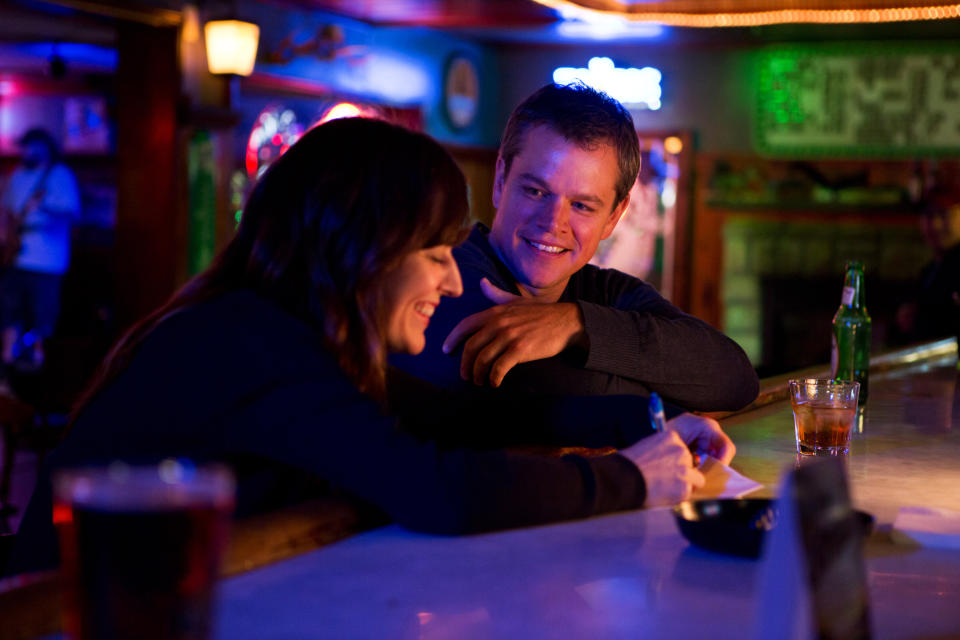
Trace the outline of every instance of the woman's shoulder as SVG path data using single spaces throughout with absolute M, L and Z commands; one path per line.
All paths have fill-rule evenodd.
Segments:
M 153 425 L 177 420 L 186 432 L 239 404 L 283 389 L 318 383 L 323 388 L 349 388 L 348 381 L 332 356 L 322 345 L 320 339 L 307 325 L 274 304 L 250 292 L 233 292 L 181 310 L 161 321 L 137 347 L 128 363 L 112 382 L 97 395 L 77 418 L 74 430 L 95 435 L 110 429 L 106 426 L 95 426 L 89 431 L 75 428 L 83 422 L 116 426 L 119 431 L 132 420 Z

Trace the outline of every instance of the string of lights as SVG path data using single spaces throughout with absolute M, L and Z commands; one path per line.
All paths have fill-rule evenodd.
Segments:
M 831 24 L 876 23 L 947 19 L 960 17 L 960 4 L 950 4 L 904 7 L 871 7 L 830 9 L 798 8 L 729 12 L 668 12 L 647 10 L 643 4 L 632 5 L 616 2 L 607 4 L 618 9 L 597 9 L 584 6 L 573 0 L 534 0 L 540 4 L 559 11 L 564 16 L 582 20 L 619 18 L 637 22 L 653 22 L 671 26 L 703 28 L 720 27 L 746 27 L 788 23 L 812 23 Z

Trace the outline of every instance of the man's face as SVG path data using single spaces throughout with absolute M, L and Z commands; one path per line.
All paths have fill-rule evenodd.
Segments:
M 610 144 L 602 144 L 591 150 L 584 149 L 546 126 L 538 126 L 527 132 L 521 151 L 514 158 L 508 175 L 501 157 L 497 162 L 492 202 L 497 210 L 489 241 L 515 277 L 522 293 L 555 301 L 560 297 L 570 277 L 592 258 L 600 241 L 610 235 L 626 206 L 629 198 L 615 205 L 615 186 L 618 174 L 617 153 Z

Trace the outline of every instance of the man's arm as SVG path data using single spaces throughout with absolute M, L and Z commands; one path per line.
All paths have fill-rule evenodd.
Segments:
M 654 288 L 617 271 L 588 269 L 580 280 L 572 283 L 571 297 L 583 296 L 574 303 L 540 303 L 504 292 L 482 280 L 481 287 L 490 300 L 501 304 L 463 319 L 444 342 L 444 350 L 451 353 L 458 343 L 465 343 L 460 367 L 461 377 L 498 386 L 517 364 L 550 358 L 574 347 L 581 353 L 582 368 L 602 374 L 630 379 L 690 410 L 718 411 L 739 409 L 757 397 L 758 379 L 743 350 L 733 341 L 706 323 L 677 309 L 658 294 Z M 586 299 L 608 301 L 603 304 Z
M 480 282 L 480 289 L 495 306 L 464 318 L 449 334 L 442 345 L 444 353 L 453 353 L 459 344 L 463 343 L 460 371 L 461 378 L 472 381 L 477 385 L 499 386 L 508 372 L 517 364 L 550 358 L 570 349 L 585 350 L 589 345 L 581 311 L 575 303 L 545 303 L 511 294 L 498 288 L 484 277 Z
M 707 324 L 680 311 L 639 280 L 613 270 L 601 270 L 589 265 L 574 277 L 560 303 L 535 303 L 529 299 L 513 302 L 520 295 L 508 270 L 491 252 L 481 229 L 475 229 L 469 241 L 454 251 L 463 278 L 464 292 L 460 298 L 446 299 L 438 306 L 426 334 L 426 348 L 419 356 L 391 356 L 391 363 L 421 378 L 449 389 L 464 389 L 476 379 L 487 381 L 501 353 L 507 350 L 507 360 L 495 369 L 494 381 L 518 392 L 551 395 L 647 394 L 652 390 L 690 410 L 716 411 L 740 408 L 756 398 L 758 384 L 753 368 L 738 345 Z M 450 337 L 458 325 L 476 323 L 477 317 L 485 321 L 495 319 L 501 326 L 493 331 L 493 338 L 485 336 L 468 345 L 471 335 L 462 329 Z M 475 372 L 475 358 L 490 345 L 480 364 L 487 374 Z M 664 343 L 645 339 L 649 330 Z M 462 359 L 457 348 L 463 344 L 467 355 Z M 484 278 L 494 287 L 480 288 Z
M 654 288 L 632 277 L 614 270 L 591 269 L 587 274 L 593 281 L 584 285 L 606 293 L 609 305 L 581 300 L 577 303 L 582 312 L 589 345 L 584 367 L 636 380 L 679 405 L 691 410 L 714 411 L 739 409 L 756 399 L 759 387 L 757 376 L 745 353 L 735 342 L 707 323 L 676 308 L 657 293 Z

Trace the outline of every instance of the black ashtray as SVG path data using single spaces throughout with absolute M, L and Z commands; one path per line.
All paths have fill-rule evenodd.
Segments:
M 775 500 L 767 499 L 747 498 L 686 501 L 673 507 L 674 516 L 681 532 L 688 541 L 702 548 L 721 553 L 753 558 L 759 557 L 765 533 L 775 527 L 779 516 L 779 509 Z M 873 530 L 874 517 L 862 511 L 855 511 L 865 537 Z

